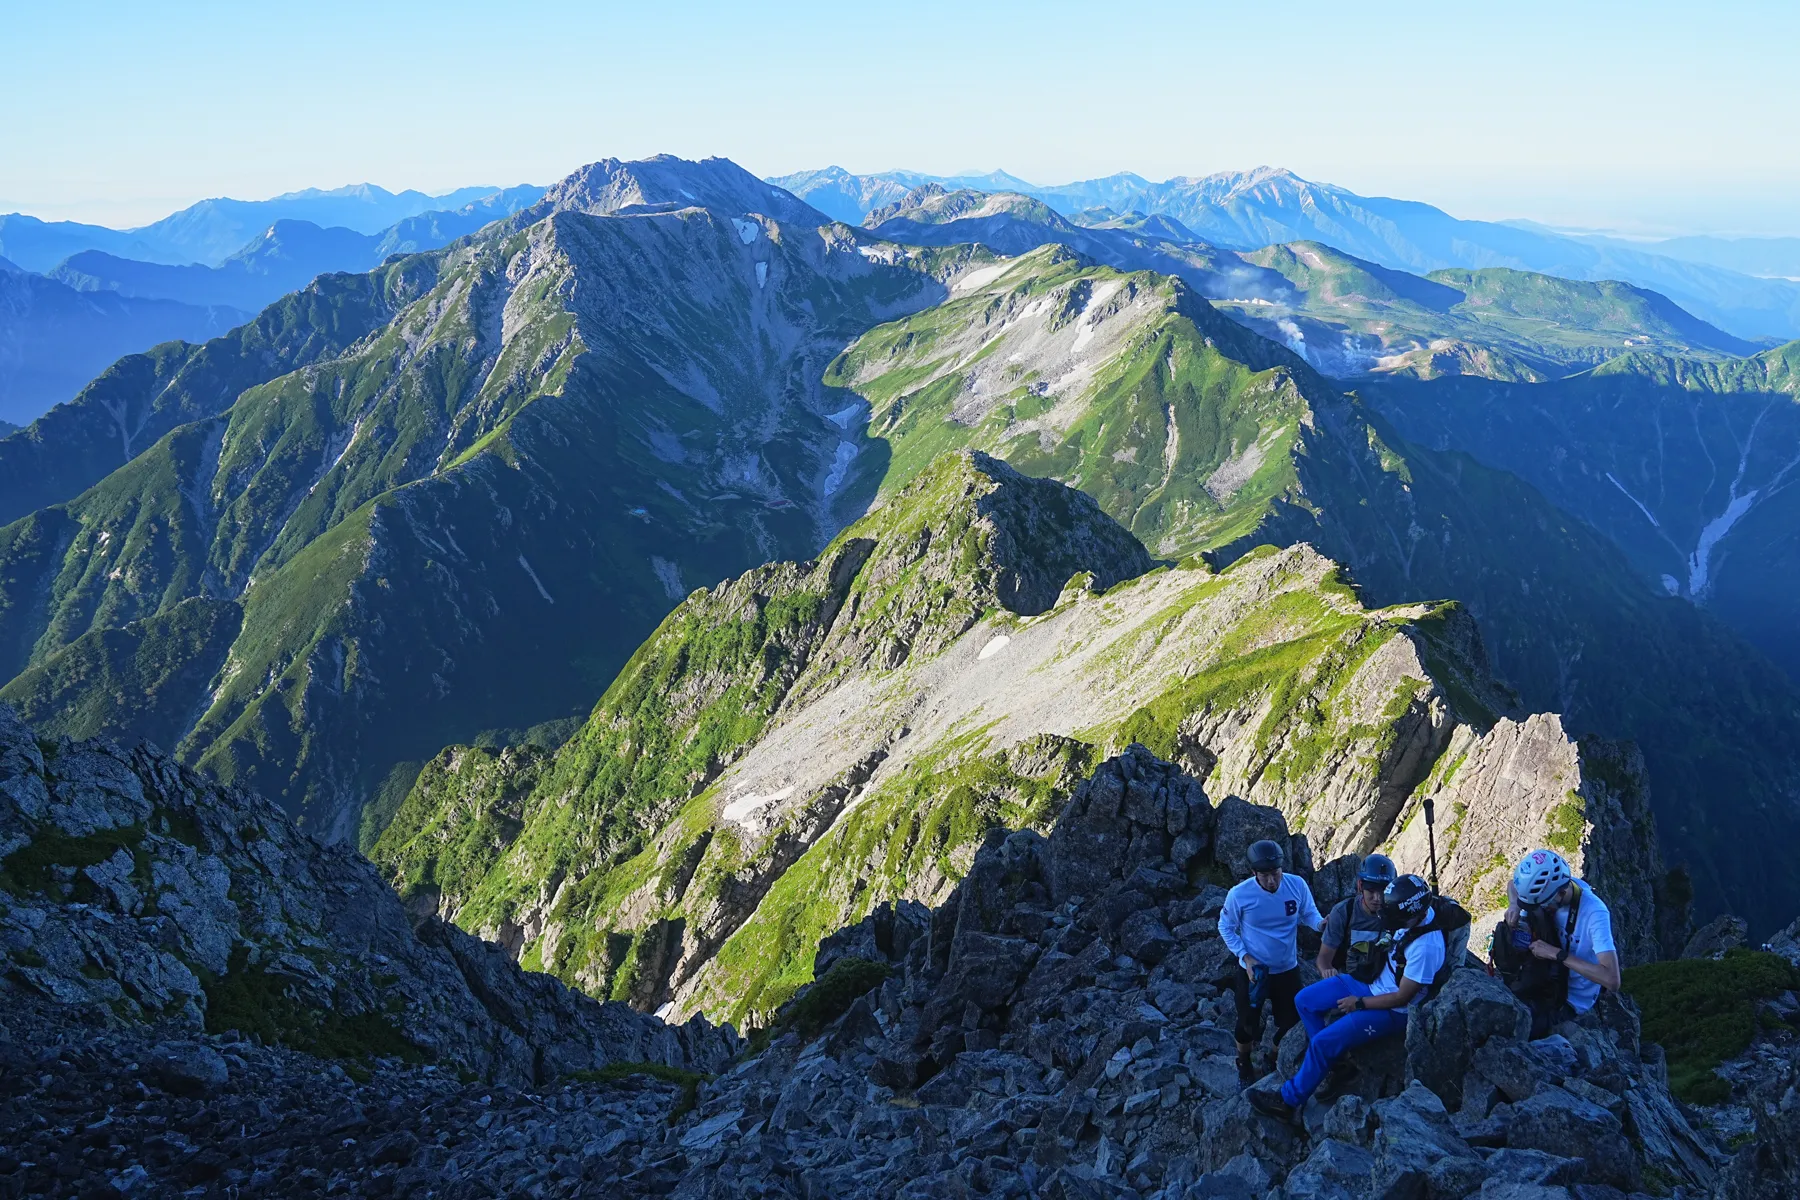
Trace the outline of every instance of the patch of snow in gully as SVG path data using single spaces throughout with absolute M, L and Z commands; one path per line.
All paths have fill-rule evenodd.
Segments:
M 996 635 L 985 644 L 978 654 L 978 661 L 987 660 L 1001 651 L 1012 640 L 1006 635 Z
M 857 455 L 857 447 L 850 443 L 839 443 L 836 448 L 833 464 L 824 482 L 824 496 L 829 497 L 841 488 L 847 475 L 850 465 Z
M 760 227 L 753 221 L 740 218 L 730 218 L 743 244 L 748 245 L 754 242 L 760 231 Z
M 786 800 L 794 794 L 795 788 L 791 785 L 765 796 L 751 793 L 729 801 L 723 810 L 722 815 L 725 820 L 739 821 L 769 804 Z

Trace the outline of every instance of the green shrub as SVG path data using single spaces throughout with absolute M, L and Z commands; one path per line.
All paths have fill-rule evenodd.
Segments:
M 140 823 L 125 827 L 100 830 L 84 837 L 71 837 L 53 826 L 40 829 L 30 842 L 0 861 L 0 886 L 21 897 L 48 892 L 54 880 L 55 867 L 82 869 L 105 862 L 121 848 L 135 850 L 146 832 Z
M 671 1124 L 698 1106 L 698 1088 L 712 1077 L 701 1073 L 656 1063 L 634 1062 L 615 1062 L 601 1068 L 574 1071 L 564 1077 L 571 1082 L 610 1083 L 634 1076 L 646 1076 L 681 1086 L 683 1095 L 669 1116 Z
M 882 983 L 893 973 L 889 965 L 847 956 L 835 962 L 826 974 L 801 993 L 777 1019 L 776 1028 L 795 1030 L 807 1038 L 814 1037 L 833 1021 L 845 1013 L 856 999 Z
M 1800 972 L 1779 955 L 1736 947 L 1719 960 L 1687 959 L 1650 963 L 1625 970 L 1622 989 L 1636 1001 L 1642 1015 L 1642 1036 L 1665 1047 L 1671 1090 L 1684 1101 L 1695 1104 L 1719 1104 L 1729 1099 L 1730 1086 L 1713 1072 L 1719 1064 L 1747 1049 L 1755 1035 L 1760 1002 L 1800 985 Z
M 351 1015 L 309 1007 L 290 995 L 287 982 L 260 967 L 249 965 L 246 947 L 235 948 L 226 975 L 204 982 L 207 999 L 206 1030 L 215 1034 L 229 1030 L 258 1035 L 264 1043 L 279 1044 L 322 1058 L 352 1060 L 376 1057 L 394 1057 L 410 1062 L 424 1061 L 420 1049 L 406 1038 L 388 1016 L 374 1012 Z

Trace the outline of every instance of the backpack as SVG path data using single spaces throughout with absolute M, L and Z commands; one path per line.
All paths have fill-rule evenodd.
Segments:
M 1393 954 L 1396 981 L 1404 973 L 1407 949 L 1423 936 L 1435 932 L 1442 934 L 1445 942 L 1444 964 L 1430 982 L 1422 988 L 1418 1003 L 1430 999 L 1449 978 L 1466 953 L 1472 917 L 1457 901 L 1446 896 L 1434 895 L 1429 901 L 1433 914 L 1432 920 L 1403 931 L 1395 940 Z
M 1535 1011 L 1539 1006 L 1552 1011 L 1566 1002 L 1569 972 L 1565 965 L 1536 957 L 1527 949 L 1512 946 L 1512 929 L 1502 920 L 1496 927 L 1493 943 L 1494 968 L 1515 995 Z M 1578 886 L 1574 890 L 1563 928 L 1559 929 L 1552 913 L 1543 909 L 1528 910 L 1523 914 L 1531 937 L 1561 948 L 1572 945 L 1583 889 Z

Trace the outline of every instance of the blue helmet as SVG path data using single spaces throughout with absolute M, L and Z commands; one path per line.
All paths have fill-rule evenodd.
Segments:
M 1367 890 L 1382 890 L 1397 877 L 1397 870 L 1391 859 L 1384 855 L 1377 853 L 1366 856 L 1359 865 L 1357 876 L 1359 883 L 1366 886 Z

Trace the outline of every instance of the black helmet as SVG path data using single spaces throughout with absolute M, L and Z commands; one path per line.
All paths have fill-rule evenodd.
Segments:
M 1357 878 L 1362 885 L 1374 885 L 1368 890 L 1383 890 L 1397 878 L 1397 870 L 1391 859 L 1384 855 L 1376 853 L 1365 856 L 1358 869 Z
M 1247 856 L 1249 865 L 1253 871 L 1267 871 L 1281 868 L 1284 864 L 1284 854 L 1278 842 L 1264 839 L 1254 842 L 1248 847 Z
M 1432 890 L 1423 878 L 1415 874 L 1401 875 L 1388 884 L 1384 892 L 1382 918 L 1384 925 L 1397 929 L 1405 925 L 1409 919 L 1421 915 L 1428 909 Z

